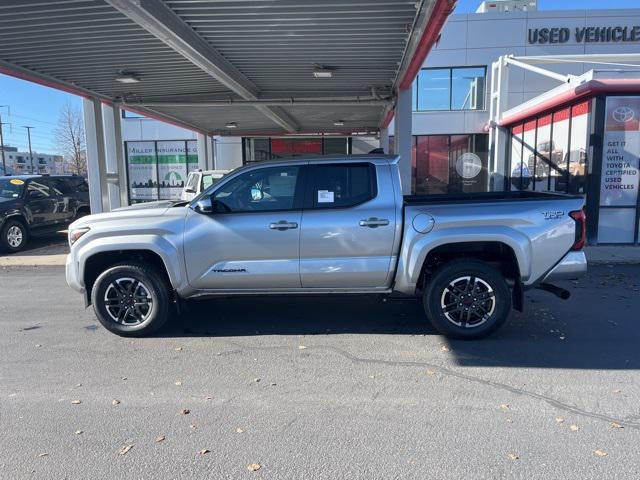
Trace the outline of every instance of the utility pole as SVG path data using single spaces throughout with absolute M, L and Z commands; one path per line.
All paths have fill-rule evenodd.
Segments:
M 28 126 L 22 126 L 27 129 L 28 135 L 29 152 L 30 156 L 31 174 L 34 174 L 33 153 L 32 155 L 31 139 L 30 130 L 36 127 Z
M 9 123 L 4 123 L 3 124 L 1 114 L 0 117 L 0 151 L 2 160 L 3 174 L 3 175 L 7 175 L 7 170 L 6 166 L 5 155 L 3 137 L 3 125 Z M 0 105 L 0 108 L 5 108 L 9 109 L 9 105 Z

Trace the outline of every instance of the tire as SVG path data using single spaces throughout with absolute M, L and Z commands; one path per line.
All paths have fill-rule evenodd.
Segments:
M 4 225 L 0 234 L 0 245 L 2 249 L 11 253 L 17 252 L 23 249 L 27 243 L 28 239 L 28 231 L 25 225 L 21 221 L 8 219 Z
M 475 339 L 488 335 L 496 330 L 506 321 L 511 309 L 511 291 L 502 274 L 491 266 L 481 261 L 460 259 L 446 263 L 429 279 L 423 295 L 423 304 L 427 317 L 438 331 L 447 337 L 463 339 Z
M 156 269 L 139 263 L 130 262 L 114 265 L 99 275 L 94 284 L 91 296 L 95 314 L 102 325 L 111 332 L 124 337 L 138 337 L 147 336 L 157 331 L 166 323 L 173 309 L 171 303 L 169 293 L 170 288 L 163 274 Z

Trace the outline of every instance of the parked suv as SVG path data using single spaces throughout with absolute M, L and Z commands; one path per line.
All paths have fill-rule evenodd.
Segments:
M 30 236 L 46 235 L 63 229 L 77 218 L 90 213 L 89 204 L 89 191 L 87 183 L 82 177 L 76 176 L 21 175 L 17 176 L 0 176 L 0 248 L 10 252 L 16 252 L 24 248 Z

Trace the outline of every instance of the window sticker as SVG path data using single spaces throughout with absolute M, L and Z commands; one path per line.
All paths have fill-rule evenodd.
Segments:
M 10 182 L 11 184 L 16 185 L 23 185 L 24 183 L 24 181 L 20 179 L 11 179 Z
M 318 203 L 333 203 L 334 201 L 334 193 L 333 191 L 323 190 L 318 190 Z

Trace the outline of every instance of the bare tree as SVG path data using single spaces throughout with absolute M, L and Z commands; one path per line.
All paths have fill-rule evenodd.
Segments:
M 59 114 L 58 125 L 54 131 L 56 145 L 64 157 L 64 161 L 70 168 L 71 173 L 83 176 L 87 175 L 86 158 L 85 133 L 82 113 L 80 109 L 68 102 L 62 108 Z

